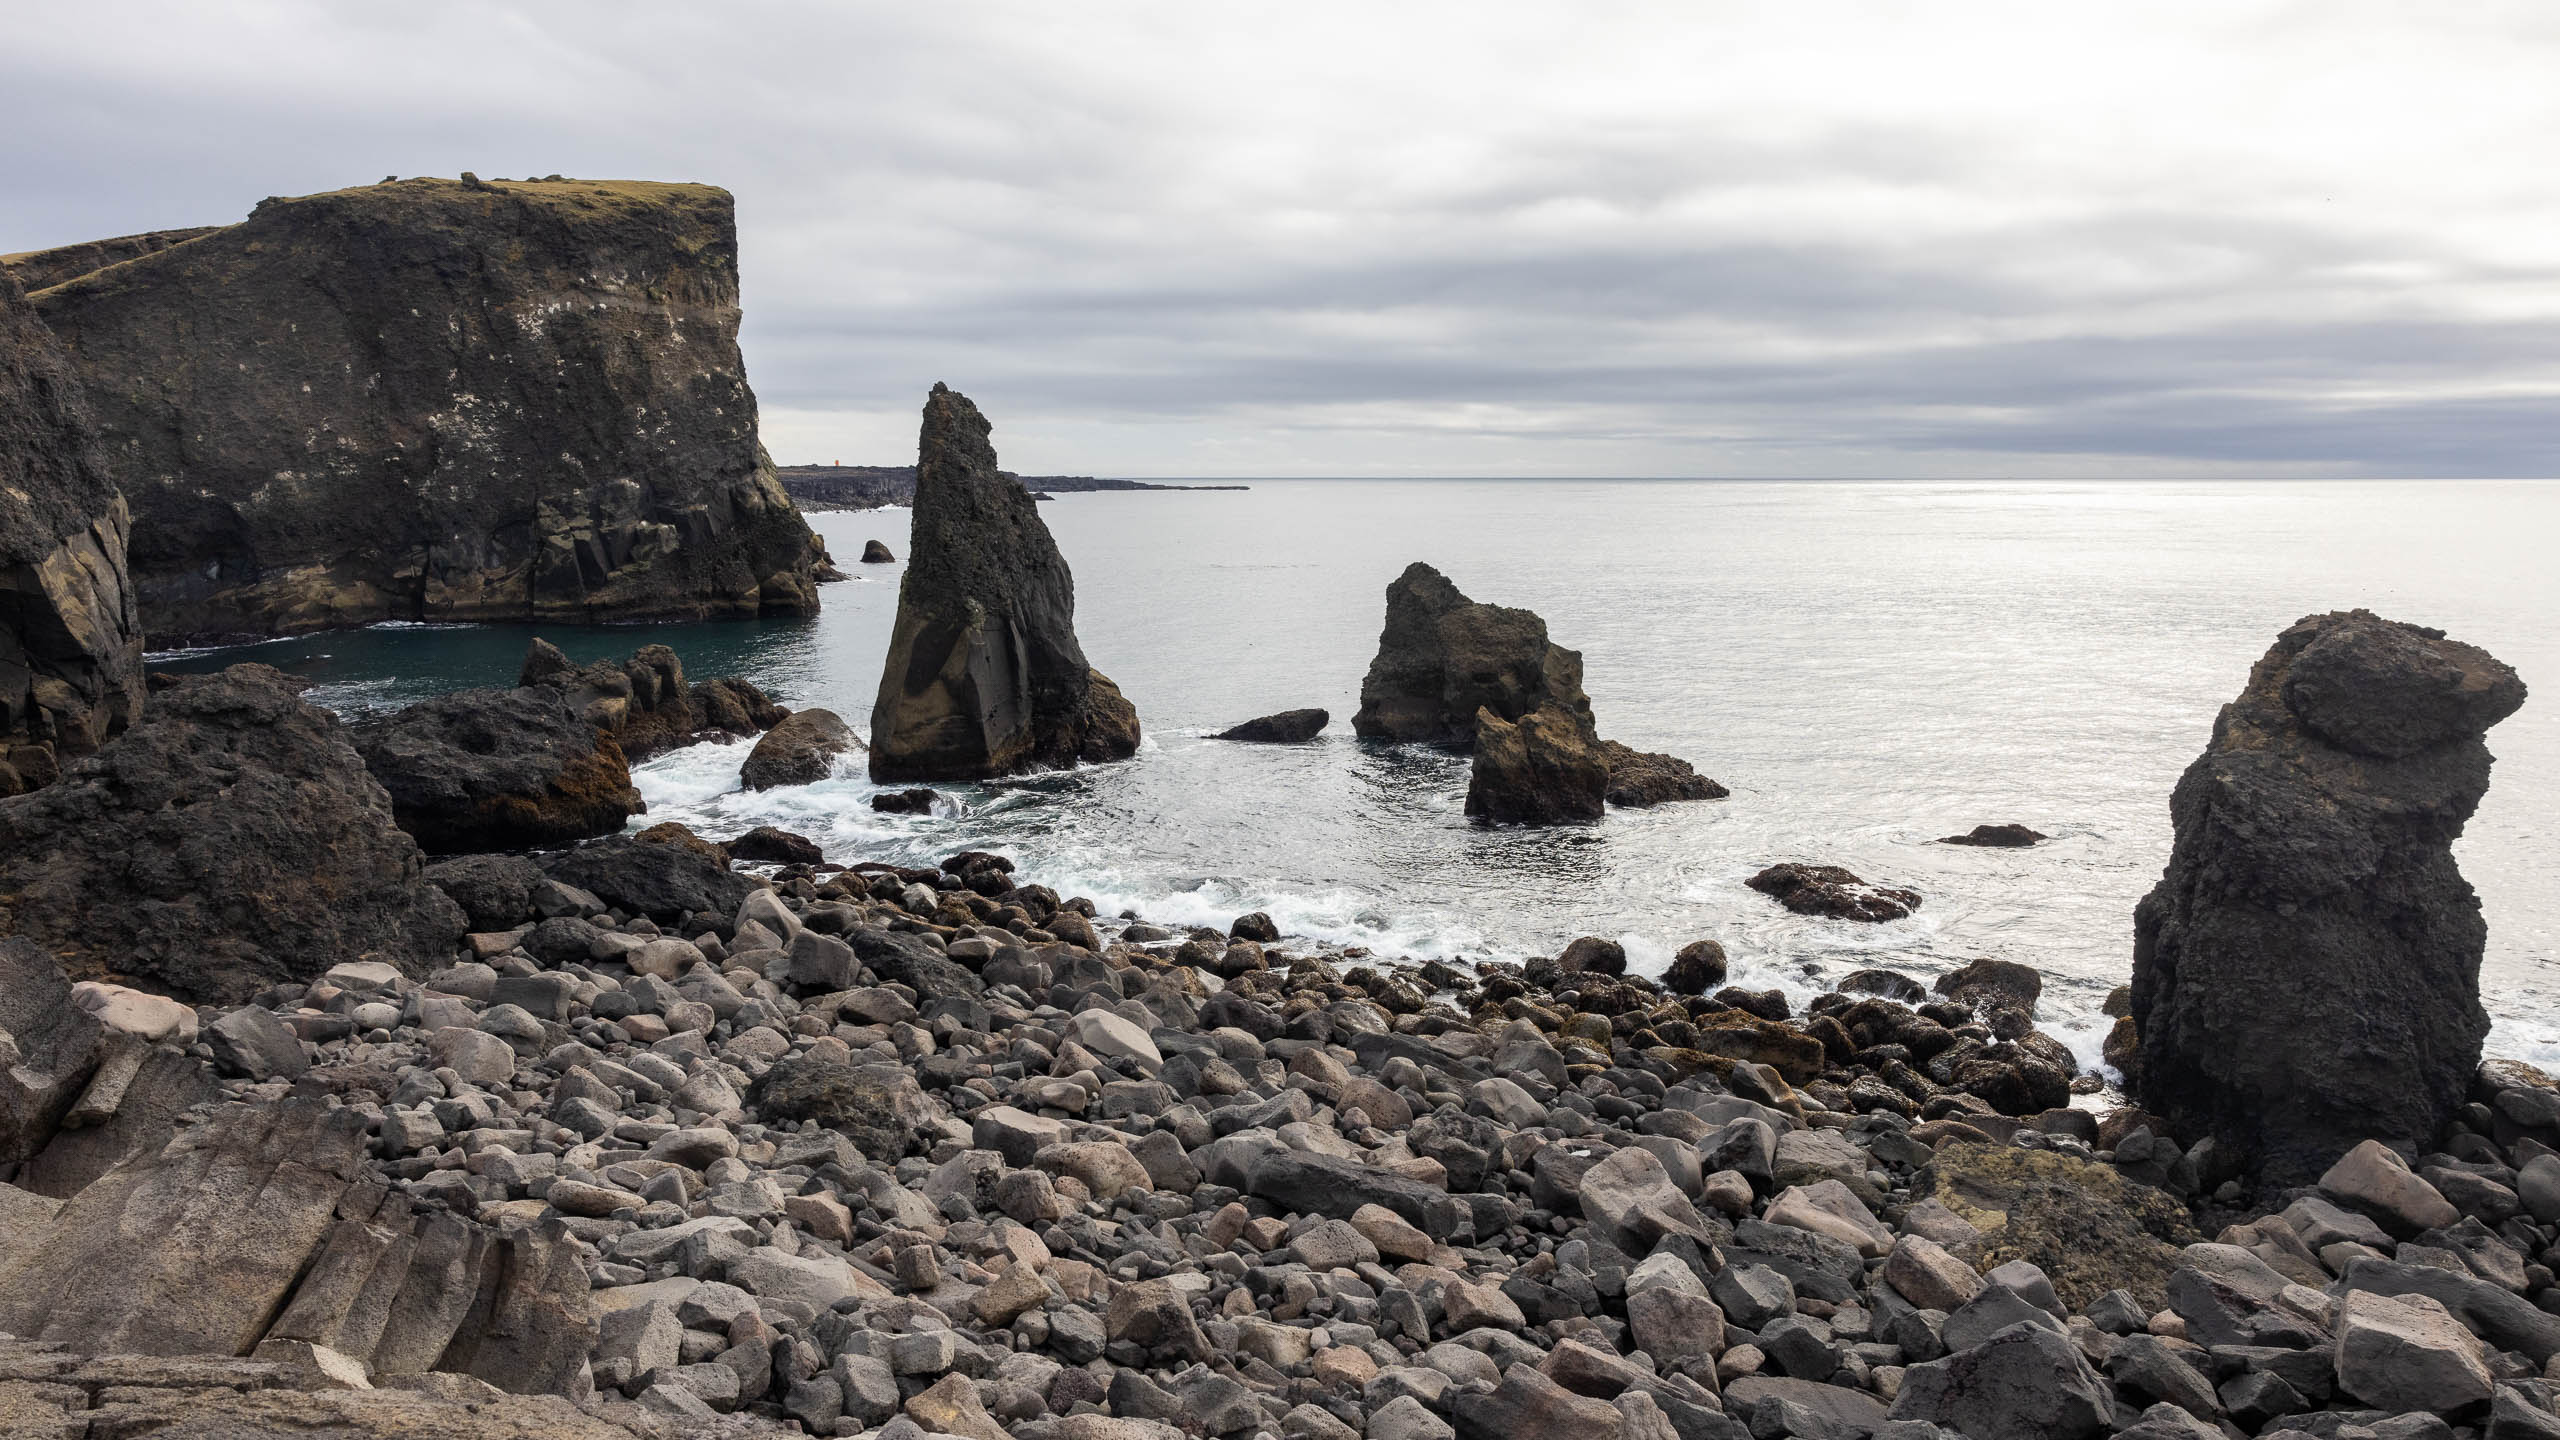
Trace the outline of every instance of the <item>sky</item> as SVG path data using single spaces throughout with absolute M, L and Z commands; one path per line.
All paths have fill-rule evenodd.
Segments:
M 1120 475 L 2167 476 L 2560 476 L 2560 8 L 2542 0 L 2441 5 L 2319 3 L 1632 3 L 856 3 L 450 0 L 392 7 L 331 0 L 88 0 L 12 7 L 0 56 L 0 252 L 241 217 L 259 199 L 417 174 L 546 175 L 716 182 L 738 198 L 747 357 L 769 447 L 784 463 L 911 461 L 923 392 L 946 380 L 990 414 L 1004 463 L 1025 472 Z

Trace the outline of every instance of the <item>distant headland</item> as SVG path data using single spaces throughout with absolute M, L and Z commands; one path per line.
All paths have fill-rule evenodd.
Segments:
M 913 504 L 917 478 L 916 466 L 828 465 L 779 466 L 776 471 L 785 490 L 801 508 L 812 510 L 866 509 Z M 1023 476 L 1010 472 L 1001 472 L 1022 482 L 1038 500 L 1052 499 L 1055 494 L 1108 491 L 1247 490 L 1246 485 L 1179 485 L 1085 476 Z

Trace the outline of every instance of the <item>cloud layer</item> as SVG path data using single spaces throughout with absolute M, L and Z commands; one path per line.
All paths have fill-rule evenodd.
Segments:
M 0 251 L 238 216 L 261 196 L 458 170 L 712 180 L 737 192 L 747 271 L 749 363 L 781 458 L 889 462 L 911 450 L 920 392 L 938 378 L 970 390 L 995 417 L 1008 464 L 1114 474 L 2186 475 L 2207 474 L 2560 475 L 2560 164 L 2560 12 L 2538 3 L 2069 6 L 2026 4 L 1178 4 L 472 3 L 372 8 L 305 0 L 199 5 L 107 1 L 20 17 L 0 58 L 0 136 L 11 182 Z

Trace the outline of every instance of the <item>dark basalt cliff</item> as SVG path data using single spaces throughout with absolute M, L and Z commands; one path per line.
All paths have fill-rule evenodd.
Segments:
M 2132 1077 L 2137 1099 L 2189 1137 L 2211 1134 L 2277 1184 L 2309 1180 L 2366 1137 L 2422 1146 L 2436 1138 L 2469 1092 L 2489 1024 L 2478 995 L 2486 929 L 2477 897 L 2456 866 L 2451 847 L 2488 788 L 2491 758 L 2482 734 L 2523 704 L 2526 688 L 2513 671 L 2480 649 L 2360 610 L 2307 617 L 2285 631 L 2218 717 L 2209 746 L 2180 779 L 2171 802 L 2175 844 L 2163 877 L 2137 909 L 2131 1012 L 2140 1047 Z
M 899 609 L 874 710 L 870 771 L 874 780 L 977 779 L 1046 766 L 1127 758 L 1140 742 L 1137 714 L 1112 683 L 1090 667 L 1073 632 L 1074 586 L 1069 570 L 1022 483 L 998 470 L 988 422 L 966 397 L 937 383 L 925 406 L 908 566 L 902 578 Z
M 142 705 L 141 634 L 126 569 L 128 511 L 99 454 L 88 415 L 63 356 L 11 277 L 0 273 L 0 796 L 49 780 L 61 759 L 88 753 L 132 722 Z
M 141 233 L 73 244 L 56 248 L 0 256 L 0 270 L 9 273 L 29 292 L 48 288 L 86 274 L 212 233 L 223 227 L 209 226 Z
M 739 279 L 731 197 L 715 187 L 624 182 L 483 182 L 419 179 L 261 204 L 249 219 L 61 281 L 33 297 L 85 380 L 112 472 L 135 510 L 131 561 L 145 626 L 156 640 L 298 631 L 396 618 L 604 620 L 813 613 L 826 555 L 777 482 L 756 438 L 757 410 L 738 349 Z

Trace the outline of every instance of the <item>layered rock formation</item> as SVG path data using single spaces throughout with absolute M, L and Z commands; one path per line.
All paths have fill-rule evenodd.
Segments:
M 756 443 L 756 406 L 737 347 L 738 271 L 731 197 L 714 187 L 613 182 L 482 183 L 419 179 L 261 204 L 247 220 L 65 279 L 65 251 L 32 272 L 53 283 L 34 302 L 70 353 L 97 414 L 112 472 L 134 509 L 133 574 L 145 626 L 156 639 L 295 631 L 395 618 L 582 620 L 813 614 L 826 559 Z
M 0 797 L 51 780 L 63 760 L 89 753 L 133 722 L 142 706 L 141 629 L 127 570 L 128 513 L 96 441 L 92 419 L 63 355 L 10 276 L 0 273 Z
M 876 781 L 986 778 L 1036 768 L 1127 758 L 1137 749 L 1140 728 L 1134 707 L 1088 663 L 1075 636 L 1073 579 L 1027 490 L 997 469 L 988 423 L 968 398 L 937 383 L 924 409 L 909 557 L 887 661 L 872 716 L 871 777 Z
M 2171 801 L 2176 843 L 2162 879 L 2137 908 L 2131 1018 L 2139 1035 L 2139 1099 L 2186 1136 L 2213 1135 L 2278 1182 L 2308 1180 L 2365 1137 L 2425 1145 L 2463 1102 L 2489 1024 L 2477 994 L 2485 930 L 2476 896 L 2457 868 L 2450 848 L 2486 790 L 2492 761 L 2482 733 L 2522 705 L 2526 689 L 2514 672 L 2478 648 L 2361 610 L 2310 616 L 2284 631 L 2216 722 L 2210 746 L 2182 776 Z
M 61 958 L 74 978 L 122 979 L 194 1001 L 236 1001 L 280 981 L 312 976 L 344 960 L 372 957 L 413 973 L 447 960 L 464 927 L 460 909 L 422 879 L 420 847 L 394 824 L 391 803 L 333 717 L 301 700 L 293 684 L 268 666 L 242 665 L 157 694 L 146 718 L 46 789 L 0 802 L 0 931 L 32 939 Z
M 676 653 L 666 645 L 645 645 L 625 661 L 604 660 L 580 668 L 555 646 L 536 637 L 529 646 L 518 676 L 518 687 L 547 686 L 561 690 L 571 708 L 594 727 L 611 735 L 629 762 L 635 763 L 704 738 L 753 735 L 772 728 L 790 713 L 744 678 L 727 677 L 691 684 Z
M 1599 819 L 1606 803 L 1637 808 L 1677 800 L 1722 798 L 1729 792 L 1682 760 L 1601 739 L 1582 681 L 1581 655 L 1550 642 L 1544 620 L 1530 611 L 1471 601 L 1429 564 L 1414 562 L 1387 588 L 1387 618 L 1352 727 L 1363 738 L 1472 749 L 1476 754 L 1466 813 L 1491 822 L 1550 824 Z

